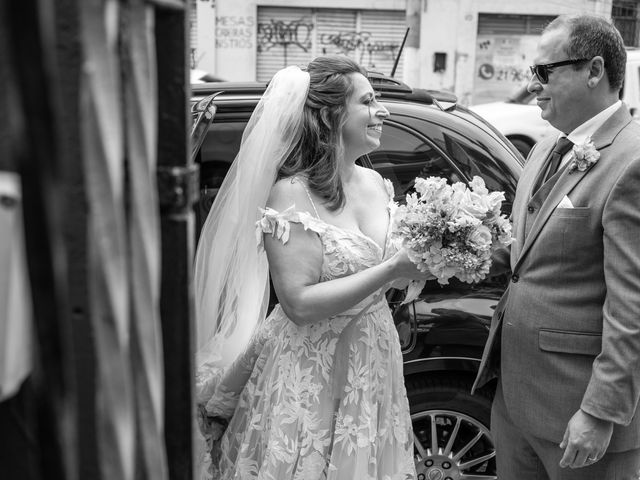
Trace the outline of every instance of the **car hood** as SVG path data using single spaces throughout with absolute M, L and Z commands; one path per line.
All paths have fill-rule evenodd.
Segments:
M 511 118 L 515 115 L 520 115 L 524 114 L 536 116 L 542 120 L 540 116 L 540 109 L 536 105 L 511 103 L 505 102 L 492 102 L 490 103 L 473 105 L 468 108 L 489 120 L 494 119 L 507 117 Z
M 546 120 L 542 119 L 540 109 L 537 105 L 512 103 L 506 102 L 491 102 L 493 103 L 480 104 L 471 106 L 468 108 L 476 113 L 492 124 L 506 136 L 516 135 L 520 135 L 528 137 L 538 141 L 545 136 L 558 132 Z

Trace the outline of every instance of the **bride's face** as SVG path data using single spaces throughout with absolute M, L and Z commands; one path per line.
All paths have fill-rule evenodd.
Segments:
M 345 116 L 345 121 L 342 128 L 342 136 L 345 158 L 353 160 L 379 147 L 383 121 L 389 114 L 385 107 L 378 103 L 374 90 L 366 77 L 359 73 L 350 74 L 353 87 L 352 92 L 347 101 Z

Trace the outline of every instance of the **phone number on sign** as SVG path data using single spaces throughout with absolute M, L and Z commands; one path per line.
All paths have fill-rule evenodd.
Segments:
M 482 64 L 478 70 L 478 77 L 479 77 L 485 80 L 490 80 L 504 82 L 513 82 L 520 83 L 529 79 L 529 72 L 527 68 L 504 67 L 496 68 L 489 64 Z

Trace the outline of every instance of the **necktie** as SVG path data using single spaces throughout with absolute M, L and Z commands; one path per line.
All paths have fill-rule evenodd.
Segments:
M 547 167 L 546 170 L 546 174 L 544 174 L 544 168 L 540 175 L 536 191 L 555 174 L 564 155 L 571 150 L 574 145 L 568 138 L 563 136 L 559 138 L 546 163 Z

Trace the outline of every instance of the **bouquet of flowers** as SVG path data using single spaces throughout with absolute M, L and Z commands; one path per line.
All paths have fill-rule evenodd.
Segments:
M 406 205 L 398 206 L 393 217 L 392 237 L 397 244 L 407 250 L 409 258 L 423 272 L 429 271 L 440 284 L 447 284 L 452 276 L 464 282 L 471 283 L 480 281 L 488 274 L 492 259 L 492 251 L 501 246 L 509 245 L 512 241 L 510 221 L 499 211 L 505 198 L 503 192 L 489 192 L 482 178 L 475 176 L 468 186 L 460 181 L 448 186 L 446 179 L 438 177 L 415 178 L 415 193 L 407 194 Z M 417 299 L 425 283 L 414 281 L 410 283 L 404 303 Z

